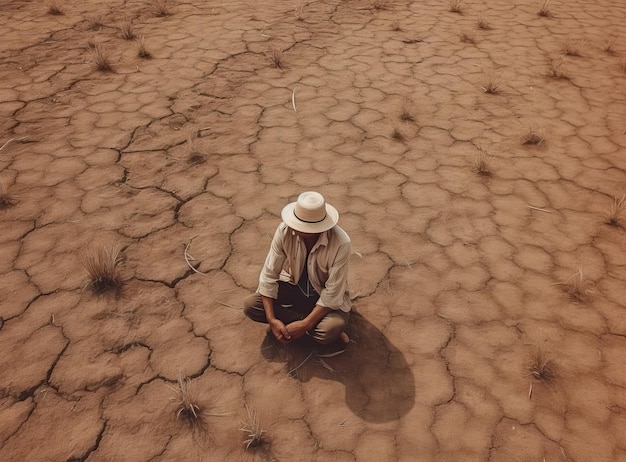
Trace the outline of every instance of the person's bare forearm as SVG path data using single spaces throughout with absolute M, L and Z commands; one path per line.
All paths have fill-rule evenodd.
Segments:
M 275 319 L 274 308 L 274 299 L 271 298 L 266 296 L 262 295 L 262 302 L 266 317 L 267 321 L 269 322 Z
M 314 328 L 331 310 L 331 309 L 320 305 L 316 305 L 309 315 L 303 320 L 307 326 L 307 330 Z

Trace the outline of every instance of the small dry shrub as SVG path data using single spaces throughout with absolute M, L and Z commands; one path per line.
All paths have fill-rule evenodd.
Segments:
M 141 36 L 136 39 L 137 47 L 137 56 L 143 59 L 152 59 L 152 54 L 147 50 L 144 37 L 142 36 Z
M 274 67 L 282 70 L 284 66 L 283 57 L 284 52 L 281 48 L 273 47 L 267 55 L 267 56 L 271 63 Z
M 552 0 L 544 0 L 537 14 L 542 17 L 552 17 L 552 13 L 549 7 L 550 1 Z
M 468 33 L 462 33 L 460 36 L 460 38 L 461 42 L 465 43 L 474 44 L 476 43 L 476 41 L 473 35 Z
M 501 83 L 501 79 L 494 73 L 487 74 L 485 85 L 481 87 L 484 93 L 491 94 L 498 94 Z
M 620 197 L 614 197 L 612 204 L 606 216 L 605 223 L 609 225 L 619 227 L 620 225 L 619 218 L 624 209 L 626 209 L 626 194 L 624 194 Z
M 96 67 L 98 71 L 107 72 L 112 72 L 113 68 L 110 60 L 110 56 L 104 47 L 100 43 L 93 41 L 89 41 L 88 44 L 89 48 L 89 52 Z
M 477 22 L 477 28 L 483 30 L 491 30 L 491 27 L 484 17 L 481 15 L 479 15 Z
M 242 421 L 242 427 L 239 429 L 244 433 L 245 437 L 243 444 L 246 450 L 260 447 L 267 442 L 267 434 L 266 430 L 262 428 L 257 413 L 245 405 L 245 412 Z
M 531 377 L 541 382 L 550 383 L 556 378 L 556 369 L 553 362 L 543 349 L 539 348 L 532 355 L 528 370 Z
M 133 19 L 127 18 L 120 24 L 119 28 L 123 39 L 127 40 L 131 40 L 135 38 L 135 34 L 133 29 L 132 20 Z
M 124 284 L 124 280 L 120 272 L 120 266 L 122 262 L 121 249 L 116 245 L 97 245 L 79 256 L 79 260 L 87 272 L 90 280 L 87 286 L 96 294 L 103 294 L 109 292 L 119 295 Z
M 174 392 L 175 396 L 170 400 L 175 404 L 176 410 L 176 415 L 177 419 L 182 419 L 188 426 L 194 430 L 200 430 L 204 428 L 204 422 L 202 410 L 198 403 L 191 387 L 191 378 L 179 375 L 176 385 L 166 385 Z
M 568 39 L 563 47 L 563 53 L 568 56 L 573 56 L 578 57 L 582 56 L 582 50 L 586 47 L 587 41 L 582 39 L 578 39 L 576 40 L 572 39 Z
M 57 0 L 49 0 L 48 2 L 47 13 L 51 15 L 55 15 L 57 16 L 65 14 L 62 10 L 60 2 Z
M 171 11 L 168 4 L 168 0 L 152 0 L 151 9 L 152 13 L 157 17 L 165 17 L 171 15 Z
M 585 278 L 582 269 L 581 265 L 574 274 L 567 280 L 560 284 L 573 300 L 583 302 L 585 302 L 589 300 L 593 291 L 593 282 Z
M 491 160 L 491 156 L 481 147 L 477 147 L 477 152 L 476 156 L 474 160 L 474 172 L 479 175 L 488 177 L 492 175 L 492 171 L 490 167 Z
M 544 134 L 542 130 L 535 126 L 531 126 L 526 133 L 522 136 L 522 145 L 539 145 L 543 143 L 545 139 Z
M 566 72 L 564 66 L 564 58 L 565 57 L 561 56 L 555 59 L 551 59 L 549 63 L 548 76 L 554 79 L 560 79 L 564 80 L 569 79 L 569 77 Z
M 462 0 L 450 0 L 450 12 L 451 12 L 459 14 L 463 14 L 462 5 Z

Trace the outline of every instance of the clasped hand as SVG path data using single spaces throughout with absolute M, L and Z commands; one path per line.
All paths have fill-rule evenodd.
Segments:
M 278 341 L 282 344 L 287 344 L 296 339 L 300 338 L 307 332 L 308 328 L 306 322 L 302 320 L 293 322 L 286 325 L 281 321 L 277 319 L 273 319 L 269 324 L 273 334 Z

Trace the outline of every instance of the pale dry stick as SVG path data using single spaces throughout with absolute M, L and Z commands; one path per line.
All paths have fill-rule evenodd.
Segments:
M 297 112 L 295 101 L 295 87 L 292 92 L 292 107 L 293 105 L 294 112 Z
M 317 358 L 320 365 L 330 372 L 333 373 L 338 372 L 325 362 L 318 354 Z
M 193 240 L 193 239 L 198 236 L 193 237 L 186 246 L 184 252 L 184 257 L 187 264 L 191 270 L 198 274 L 201 274 L 207 276 L 207 273 L 204 273 L 198 270 L 191 264 L 190 259 L 195 261 L 195 259 L 194 258 L 189 256 L 188 251 L 189 248 Z
M 345 350 L 340 350 L 338 351 L 326 354 L 320 354 L 316 355 L 318 359 L 319 358 L 329 358 L 337 356 L 344 353 Z
M 311 351 L 309 355 L 298 365 L 292 369 L 288 371 L 288 375 L 291 376 L 293 376 L 293 374 L 307 363 L 310 358 L 314 355 L 314 351 Z
M 9 144 L 14 141 L 21 141 L 27 138 L 27 136 L 23 136 L 25 137 L 17 138 L 12 138 L 7 141 L 1 146 L 0 147 L 0 151 L 1 151 Z
M 526 206 L 530 209 L 539 211 L 547 213 L 553 213 L 549 210 L 537 207 L 531 206 L 532 205 L 528 205 Z
M 528 395 L 528 399 L 531 399 L 533 388 L 532 380 L 531 379 L 530 383 Z

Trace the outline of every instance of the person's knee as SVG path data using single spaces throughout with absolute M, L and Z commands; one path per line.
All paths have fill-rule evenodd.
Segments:
M 244 298 L 243 303 L 243 310 L 245 315 L 249 318 L 256 321 L 260 321 L 262 316 L 265 319 L 261 296 L 255 292 Z
M 339 315 L 337 316 L 333 316 L 329 318 L 324 318 L 316 327 L 313 337 L 315 341 L 321 344 L 328 344 L 334 342 L 346 328 L 346 321 Z

